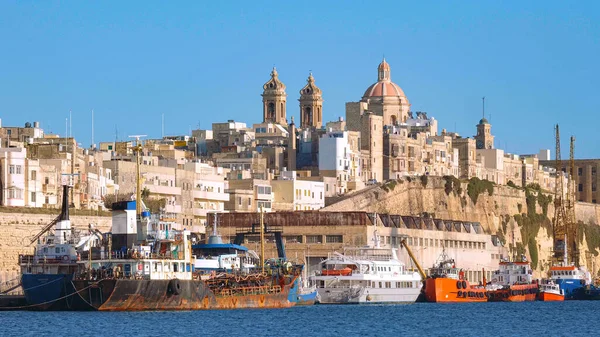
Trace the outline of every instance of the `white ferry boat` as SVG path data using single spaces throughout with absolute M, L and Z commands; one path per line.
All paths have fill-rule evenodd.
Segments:
M 316 285 L 319 297 L 319 303 L 328 304 L 334 304 L 353 303 L 357 304 L 376 303 L 408 303 L 415 302 L 421 291 L 422 279 L 419 273 L 406 270 L 405 264 L 398 259 L 396 249 L 388 249 L 380 248 L 377 240 L 376 247 L 370 247 L 347 250 L 344 255 L 336 252 L 321 263 L 322 270 L 310 277 L 311 283 Z

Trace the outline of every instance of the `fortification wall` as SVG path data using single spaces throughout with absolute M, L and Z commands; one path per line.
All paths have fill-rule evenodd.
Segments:
M 44 226 L 56 218 L 56 214 L 38 214 L 16 213 L 0 213 L 0 285 L 5 285 L 7 281 L 17 279 L 19 275 L 18 254 L 32 254 L 35 243 L 30 245 L 29 242 L 34 235 L 41 231 Z M 94 224 L 97 229 L 103 232 L 111 231 L 112 218 L 108 216 L 78 216 L 70 216 L 72 224 L 75 228 L 84 230 L 88 228 L 89 224 Z
M 420 177 L 389 182 L 344 198 L 320 210 L 324 211 L 360 211 L 418 216 L 427 213 L 437 218 L 479 222 L 487 233 L 500 235 L 508 247 L 524 247 L 527 257 L 532 258 L 527 239 L 522 238 L 523 222 L 519 224 L 516 219 L 522 219 L 528 212 L 525 190 L 504 186 L 494 186 L 492 196 L 486 190 L 478 196 L 476 204 L 467 194 L 468 184 L 464 182 L 447 193 L 447 182 L 444 178 L 428 176 L 425 183 Z M 538 231 L 532 234 L 538 251 L 533 255 L 538 257 L 537 269 L 539 275 L 549 266 L 552 247 L 552 231 L 550 223 L 554 215 L 553 201 L 547 205 L 545 225 L 540 225 Z M 600 224 L 600 205 L 577 202 L 575 208 L 576 221 L 596 225 Z M 580 247 L 581 264 L 600 266 L 600 252 L 594 248 L 592 252 L 599 255 L 592 256 L 593 263 L 585 260 L 585 252 L 590 250 L 584 234 Z M 540 216 L 545 213 L 537 201 L 534 209 Z

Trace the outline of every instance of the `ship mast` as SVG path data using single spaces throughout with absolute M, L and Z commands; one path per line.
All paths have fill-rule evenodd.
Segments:
M 142 211 L 141 202 L 142 204 L 141 195 L 141 171 L 140 173 L 141 157 L 142 147 L 140 139 L 141 137 L 145 137 L 147 135 L 131 135 L 130 138 L 135 138 L 135 145 L 133 146 L 133 150 L 136 154 L 136 209 L 136 213 L 137 217 L 141 219 L 141 209 Z
M 264 246 L 264 216 L 263 207 L 261 204 L 260 209 L 260 240 L 261 254 L 260 256 L 261 270 L 264 275 L 264 253 L 265 255 Z

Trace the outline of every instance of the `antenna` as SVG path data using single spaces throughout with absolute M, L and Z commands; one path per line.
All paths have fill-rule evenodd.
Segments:
M 91 144 L 92 150 L 94 147 L 94 111 L 92 108 L 91 113 Z
M 72 137 L 72 112 L 70 109 L 69 114 L 69 137 Z
M 164 138 L 164 113 L 162 113 L 161 118 L 161 138 Z
M 486 96 L 482 97 L 482 117 L 485 118 L 485 97 Z

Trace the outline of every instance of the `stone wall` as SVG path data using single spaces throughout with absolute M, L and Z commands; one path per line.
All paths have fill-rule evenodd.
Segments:
M 506 246 L 515 246 L 522 243 L 521 229 L 514 216 L 527 213 L 526 195 L 524 190 L 505 186 L 495 186 L 491 197 L 486 191 L 479 195 L 475 204 L 467 194 L 467 183 L 463 182 L 461 186 L 461 194 L 451 191 L 448 195 L 445 190 L 446 182 L 444 178 L 428 176 L 426 183 L 419 177 L 405 178 L 379 185 L 375 188 L 357 192 L 350 196 L 344 197 L 324 208 L 320 211 L 360 211 L 418 216 L 427 213 L 436 218 L 479 222 L 487 233 L 492 234 L 502 232 Z M 552 234 L 550 229 L 540 226 L 536 239 L 538 254 L 538 276 L 548 267 L 552 248 Z M 600 205 L 577 202 L 575 209 L 576 220 L 588 224 L 600 225 Z M 586 263 L 584 256 L 588 249 L 585 236 L 579 247 L 582 264 Z M 554 209 L 552 201 L 548 206 L 546 215 L 550 222 L 554 215 Z M 598 254 L 593 258 L 595 266 L 600 266 L 600 252 L 594 252 Z M 536 201 L 536 213 L 543 214 L 541 207 Z M 527 243 L 523 243 L 526 248 L 526 254 L 531 258 Z
M 35 243 L 30 245 L 29 242 L 44 226 L 56 218 L 55 214 L 36 214 L 14 213 L 0 213 L 0 288 L 5 289 L 8 281 L 18 279 L 20 272 L 18 262 L 18 254 L 32 254 Z M 112 220 L 111 216 L 70 216 L 71 221 L 73 226 L 78 229 L 87 229 L 90 223 L 95 224 L 95 227 L 102 232 L 106 232 L 111 230 Z

